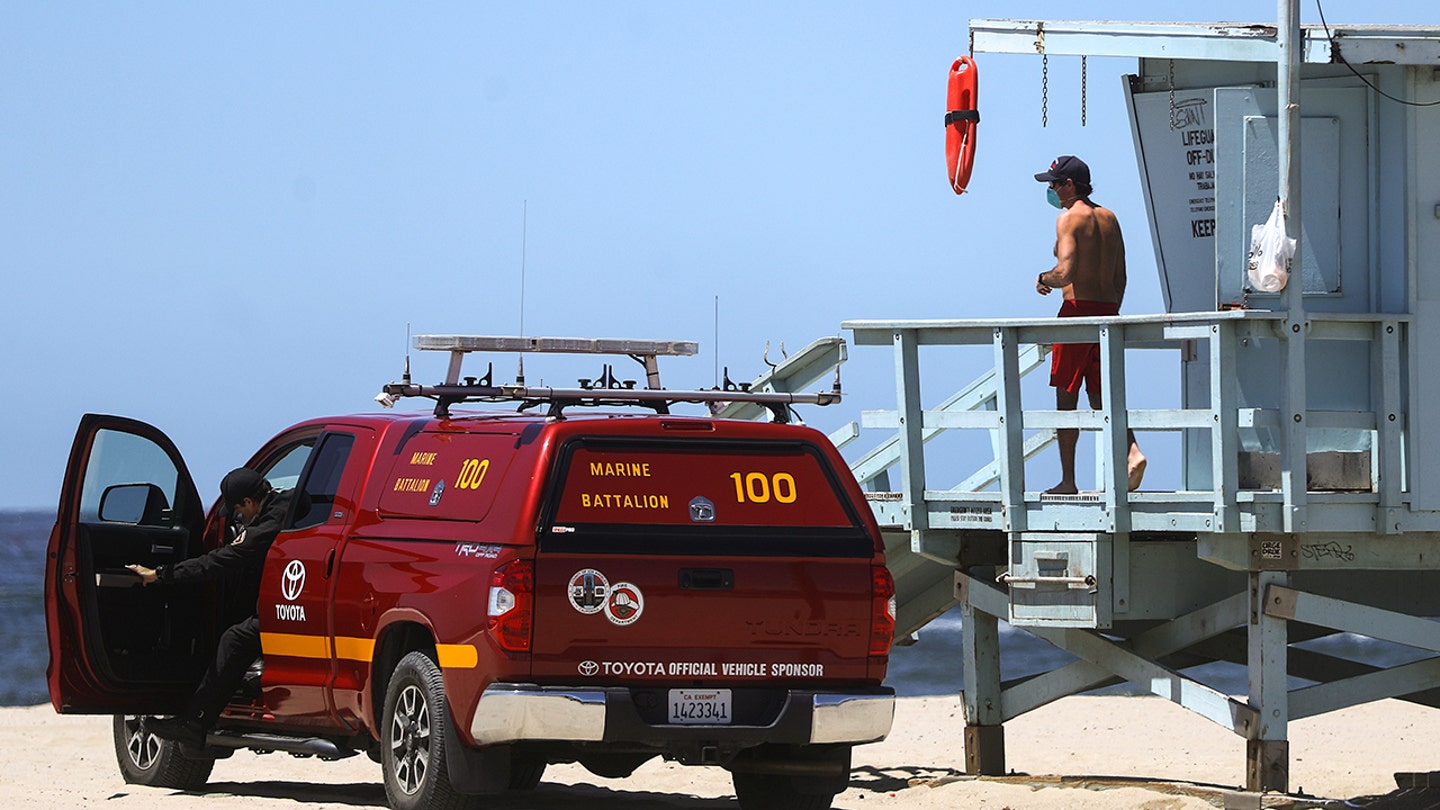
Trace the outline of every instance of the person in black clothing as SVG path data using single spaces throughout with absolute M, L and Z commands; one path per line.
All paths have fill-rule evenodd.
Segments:
M 257 602 L 266 554 L 282 526 L 289 504 L 289 494 L 275 491 L 264 477 L 249 468 L 236 468 L 221 479 L 221 496 L 234 515 L 237 531 L 229 543 L 195 558 L 151 569 L 141 565 L 126 566 L 141 577 L 145 586 L 161 583 L 187 584 L 223 578 L 231 579 L 239 586 L 234 589 L 233 616 L 244 616 L 221 635 L 216 653 L 183 715 L 167 719 L 146 719 L 146 727 L 159 737 L 200 747 L 248 669 L 261 652 Z

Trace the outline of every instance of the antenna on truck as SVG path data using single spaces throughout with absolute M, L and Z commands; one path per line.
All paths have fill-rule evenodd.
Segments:
M 560 418 L 565 407 L 631 405 L 646 407 L 666 415 L 671 405 L 682 403 L 753 402 L 769 409 L 778 423 L 788 422 L 790 405 L 799 404 L 829 405 L 841 400 L 838 370 L 832 391 L 811 393 L 759 392 L 729 386 L 695 390 L 666 390 L 660 384 L 658 356 L 692 356 L 698 352 L 698 343 L 687 341 L 448 335 L 420 335 L 413 338 L 414 349 L 425 351 L 448 351 L 451 357 L 445 381 L 442 385 L 415 385 L 407 379 L 399 383 L 388 383 L 376 399 L 382 406 L 391 407 L 402 397 L 424 397 L 436 400 L 435 417 L 448 419 L 450 405 L 463 402 L 519 402 L 520 411 L 539 404 L 549 404 L 549 416 Z M 577 389 L 525 385 L 521 379 L 511 384 L 493 383 L 493 363 L 483 378 L 460 375 L 465 355 L 474 352 L 589 354 L 630 356 L 646 369 L 645 388 L 636 388 L 636 381 L 618 379 L 608 363 L 597 377 L 580 379 Z
M 411 323 L 407 321 L 407 335 L 405 349 L 404 369 L 402 377 L 402 384 L 409 385 L 411 381 L 410 363 Z M 373 399 L 384 408 L 392 408 L 398 399 L 387 392 L 383 391 Z
M 528 241 L 528 199 L 522 202 L 522 259 L 520 271 L 519 331 L 522 337 L 525 333 L 524 326 L 524 316 L 526 269 L 526 261 Z M 516 380 L 517 384 L 524 384 L 525 377 L 523 355 L 517 359 L 517 367 Z

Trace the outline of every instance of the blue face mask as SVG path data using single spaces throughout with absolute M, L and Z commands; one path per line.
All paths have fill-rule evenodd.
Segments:
M 1063 205 L 1057 192 L 1053 187 L 1047 187 L 1047 200 L 1052 207 L 1059 209 L 1063 209 Z

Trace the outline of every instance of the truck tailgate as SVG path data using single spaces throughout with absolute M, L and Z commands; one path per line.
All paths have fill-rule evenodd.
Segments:
M 577 674 L 613 682 L 675 681 L 710 685 L 776 677 L 852 681 L 865 679 L 870 628 L 871 574 L 868 559 L 774 560 L 579 555 L 559 554 L 539 557 L 536 567 L 536 637 L 532 663 L 536 678 L 573 680 Z
M 551 484 L 536 556 L 533 676 L 543 683 L 587 681 L 636 685 L 746 686 L 777 678 L 816 683 L 866 680 L 871 644 L 876 545 L 823 455 L 807 442 L 655 441 L 587 437 L 567 443 Z

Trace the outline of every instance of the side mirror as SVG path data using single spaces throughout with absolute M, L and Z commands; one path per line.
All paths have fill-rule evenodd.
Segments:
M 102 494 L 99 509 L 99 516 L 102 521 L 152 526 L 169 526 L 171 519 L 170 506 L 164 492 L 153 483 L 134 483 L 108 486 Z

